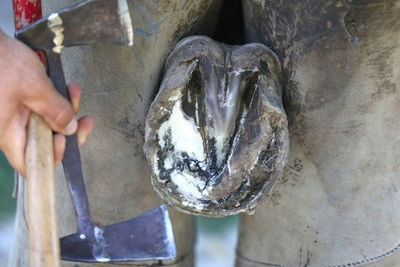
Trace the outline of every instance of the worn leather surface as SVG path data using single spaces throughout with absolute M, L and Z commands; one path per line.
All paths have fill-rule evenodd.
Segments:
M 400 242 L 399 177 L 400 142 L 398 138 L 400 97 L 398 91 L 400 53 L 399 48 L 400 0 L 341 0 L 331 1 L 309 0 L 244 0 L 247 40 L 265 43 L 276 52 L 282 61 L 285 83 L 284 102 L 289 121 L 291 150 L 284 176 L 273 197 L 251 216 L 242 216 L 238 253 L 237 266 L 389 266 L 396 266 L 400 260 L 399 246 Z M 95 131 L 82 151 L 92 212 L 98 223 L 107 224 L 131 218 L 159 204 L 159 198 L 153 193 L 149 180 L 150 174 L 142 152 L 144 119 L 151 99 L 155 94 L 163 61 L 175 42 L 203 22 L 194 15 L 212 9 L 210 1 L 181 1 L 171 1 L 131 1 L 131 7 L 137 26 L 134 48 L 115 48 L 105 47 L 68 49 L 63 56 L 67 71 L 67 80 L 78 80 L 84 88 L 82 113 L 90 113 L 98 121 Z M 16 239 L 10 266 L 27 266 L 27 247 L 24 196 L 24 188 L 20 182 Z M 172 214 L 179 254 L 183 260 L 175 266 L 191 266 L 185 260 L 185 255 L 191 255 L 193 240 L 192 219 L 184 215 Z M 60 235 L 75 232 L 74 217 L 62 175 L 58 171 L 58 207 L 60 211 Z M 45 14 L 75 1 L 45 1 Z M 63 266 L 75 266 L 65 262 Z
M 134 47 L 103 46 L 70 48 L 65 49 L 62 55 L 67 81 L 78 81 L 83 89 L 81 110 L 80 114 L 89 114 L 95 117 L 96 126 L 86 145 L 81 150 L 91 211 L 96 222 L 101 225 L 108 225 L 134 217 L 161 204 L 161 200 L 153 190 L 150 181 L 150 172 L 143 151 L 145 117 L 150 104 L 157 91 L 164 60 L 177 41 L 188 34 L 203 33 L 205 29 L 210 31 L 219 5 L 218 1 L 212 0 L 191 1 L 173 0 L 169 1 L 128 1 L 134 26 Z M 146 262 L 145 264 L 184 266 L 192 266 L 192 250 L 194 241 L 193 218 L 170 209 L 170 214 L 173 224 L 178 255 L 175 261 L 163 262 Z M 24 186 L 20 178 L 16 239 L 10 266 L 27 266 L 28 260 L 26 213 Z M 75 217 L 61 168 L 57 169 L 57 190 L 60 237 L 76 232 Z M 44 15 L 80 1 L 59 0 L 61 1 L 43 1 Z M 62 266 L 115 266 L 112 264 L 82 264 L 63 262 Z M 118 266 L 134 266 L 134 263 L 123 263 Z
M 282 61 L 285 83 L 284 102 L 289 121 L 290 151 L 289 161 L 285 173 L 272 198 L 255 212 L 254 216 L 242 216 L 239 241 L 237 266 L 398 266 L 400 261 L 400 208 L 399 177 L 400 141 L 399 137 L 400 95 L 398 91 L 400 52 L 399 28 L 400 24 L 400 1 L 382 1 L 378 0 L 328 1 L 311 0 L 281 1 L 249 0 L 244 2 L 247 40 L 264 43 L 277 53 Z

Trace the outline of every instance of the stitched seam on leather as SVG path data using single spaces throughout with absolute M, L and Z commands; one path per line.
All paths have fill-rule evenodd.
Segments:
M 397 246 L 390 250 L 380 255 L 373 257 L 368 258 L 353 262 L 345 264 L 333 265 L 325 265 L 325 267 L 333 267 L 352 266 L 358 266 L 364 264 L 370 263 L 374 263 L 387 257 L 390 256 L 396 252 L 400 249 L 400 242 Z

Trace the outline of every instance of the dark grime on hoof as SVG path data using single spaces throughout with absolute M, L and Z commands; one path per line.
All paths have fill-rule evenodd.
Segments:
M 245 211 L 249 211 L 269 196 L 275 184 L 282 174 L 289 148 L 287 121 L 281 99 L 282 81 L 280 64 L 274 53 L 263 44 L 248 44 L 241 46 L 231 46 L 218 43 L 207 37 L 199 36 L 191 36 L 179 42 L 168 58 L 162 83 L 158 93 L 150 108 L 146 123 L 145 152 L 152 171 L 152 183 L 159 195 L 169 204 L 185 212 L 214 217 L 220 217 Z

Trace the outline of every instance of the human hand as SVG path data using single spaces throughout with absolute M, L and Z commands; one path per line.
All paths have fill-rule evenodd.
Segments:
M 53 135 L 54 153 L 54 159 L 56 165 L 61 162 L 65 147 L 66 140 L 64 135 L 70 135 L 77 132 L 79 145 L 83 144 L 94 126 L 94 120 L 90 117 L 84 117 L 77 121 L 74 116 L 79 111 L 81 89 L 79 85 L 75 83 L 69 85 L 68 88 L 71 100 L 71 104 L 56 91 L 47 75 L 44 67 L 34 52 L 22 43 L 9 37 L 0 30 L 0 149 L 4 152 L 10 163 L 19 173 L 25 176 L 26 172 L 24 159 L 27 135 L 27 128 L 30 112 L 32 111 L 42 116 L 47 122 L 52 130 L 58 133 Z

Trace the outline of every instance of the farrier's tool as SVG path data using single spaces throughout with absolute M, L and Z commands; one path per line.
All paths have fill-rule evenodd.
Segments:
M 96 261 L 100 262 L 111 261 L 146 260 L 155 259 L 171 259 L 176 255 L 171 223 L 165 206 L 161 206 L 132 219 L 116 224 L 103 227 L 96 225 L 90 215 L 89 207 L 76 135 L 67 137 L 66 151 L 64 155 L 63 165 L 65 174 L 73 201 L 77 218 L 77 233 L 61 238 L 61 259 L 76 261 Z M 82 45 L 105 44 L 116 44 L 133 45 L 133 34 L 131 20 L 128 9 L 127 0 L 89 0 L 77 5 L 51 14 L 21 30 L 16 33 L 16 37 L 28 45 L 33 49 L 42 50 L 46 53 L 50 77 L 55 87 L 64 97 L 69 98 L 60 60 L 60 54 L 63 47 Z
M 56 203 L 55 188 L 55 181 L 52 132 L 42 117 L 36 114 L 31 114 L 27 128 L 27 145 L 25 154 L 25 158 L 27 173 L 27 191 L 29 242 L 29 262 L 31 267 L 60 267 L 60 249 L 58 237 L 58 227 Z M 19 30 L 42 17 L 41 3 L 40 0 L 13 0 L 15 29 Z M 40 59 L 44 62 L 44 53 L 38 52 Z

